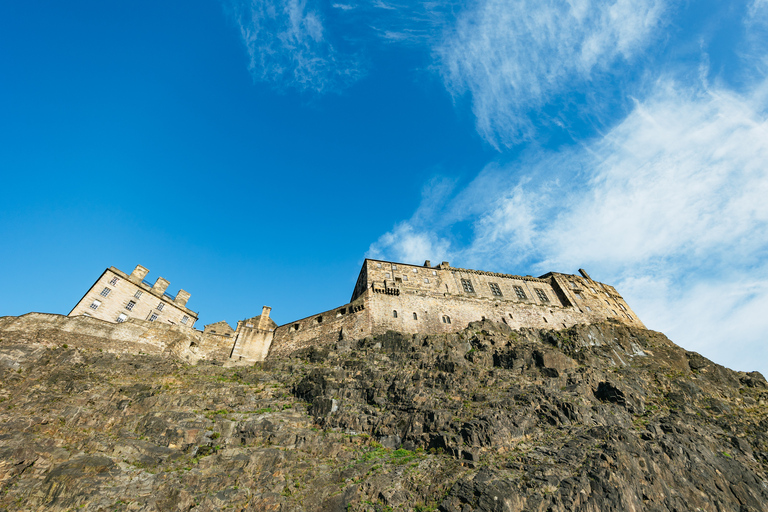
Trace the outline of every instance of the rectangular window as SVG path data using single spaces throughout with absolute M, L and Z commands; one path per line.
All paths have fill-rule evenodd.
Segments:
M 536 288 L 535 290 L 537 295 L 541 302 L 549 303 L 549 299 L 547 295 L 544 290 L 543 290 Z
M 417 269 L 413 269 L 412 271 L 413 273 L 417 273 L 419 271 Z
M 388 280 L 391 276 L 391 274 L 389 273 L 385 273 L 385 276 Z
M 151 322 L 154 322 L 158 317 L 158 315 L 153 313 L 149 318 L 150 323 Z
M 187 324 L 189 319 L 188 316 L 183 316 L 181 323 L 185 325 Z
M 424 282 L 428 284 L 429 284 L 429 280 L 428 278 L 424 278 Z
M 118 278 L 117 277 L 113 277 L 110 281 L 109 284 L 112 284 L 110 285 L 115 286 L 117 284 L 118 280 Z
M 116 323 L 121 323 L 126 321 L 128 317 L 125 314 L 121 313 L 118 317 L 116 321 L 118 322 Z
M 527 297 L 522 287 L 520 286 L 515 285 L 513 288 L 518 299 L 523 299 L 523 300 L 527 299 Z
M 164 307 L 165 304 L 162 302 L 160 302 L 157 307 L 157 310 L 162 311 Z
M 142 295 L 143 292 L 140 290 L 138 290 L 134 295 L 135 298 L 139 299 Z
M 436 276 L 437 274 L 437 272 L 433 270 L 432 273 L 432 275 Z
M 475 293 L 473 286 L 470 280 L 468 279 L 461 279 L 462 286 L 465 292 L 468 293 Z
M 89 307 L 94 310 L 98 309 L 98 308 L 101 304 L 102 303 L 98 300 L 94 300 L 90 306 Z
M 129 301 L 127 305 L 125 306 L 127 310 L 131 311 L 135 305 L 136 303 L 133 301 Z
M 101 291 L 100 295 L 104 297 L 107 297 L 111 291 L 111 289 L 107 287 L 106 287 Z
M 397 265 L 393 264 L 392 266 L 392 270 L 397 270 Z
M 503 296 L 501 291 L 500 288 L 497 283 L 489 283 L 489 286 L 494 296 Z
M 403 281 L 408 281 L 408 277 L 407 275 L 403 275 Z
M 574 292 L 575 297 L 580 300 L 582 299 L 582 297 L 578 292 Z
M 570 287 L 574 289 L 578 287 L 577 286 L 575 282 L 573 281 L 569 281 Z
M 377 263 L 377 268 L 382 268 L 382 264 L 381 263 Z

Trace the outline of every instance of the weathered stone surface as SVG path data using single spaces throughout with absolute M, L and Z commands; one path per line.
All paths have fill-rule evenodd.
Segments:
M 58 337 L 55 326 L 28 334 L 2 328 L 17 323 L 0 320 L 0 510 L 342 511 L 435 510 L 446 512 L 487 511 L 768 510 L 768 421 L 766 381 L 759 373 L 734 372 L 674 345 L 661 334 L 612 322 L 553 331 L 511 328 L 485 321 L 457 333 L 430 336 L 392 332 L 308 348 L 249 367 L 228 368 L 202 360 L 194 366 L 171 350 L 137 350 L 147 342 L 116 341 L 71 330 Z

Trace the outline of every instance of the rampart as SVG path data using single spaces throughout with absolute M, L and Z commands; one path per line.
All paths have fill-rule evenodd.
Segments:
M 0 338 L 9 341 L 39 343 L 58 346 L 66 344 L 73 347 L 97 349 L 113 353 L 124 353 L 171 354 L 185 361 L 194 362 L 203 359 L 227 361 L 231 347 L 231 340 L 224 345 L 196 330 L 188 327 L 134 319 L 130 319 L 121 323 L 115 323 L 95 318 L 82 316 L 70 317 L 61 315 L 41 313 L 30 313 L 17 317 L 0 317 Z

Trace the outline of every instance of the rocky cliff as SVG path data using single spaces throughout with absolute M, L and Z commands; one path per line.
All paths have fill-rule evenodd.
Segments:
M 172 353 L 143 353 L 141 344 L 122 343 L 118 351 L 91 338 L 80 344 L 74 332 L 62 344 L 53 331 L 30 339 L 18 331 L 0 331 L 0 510 L 165 510 L 384 511 L 388 510 L 497 511 L 749 511 L 768 510 L 768 388 L 761 374 L 731 371 L 675 345 L 660 333 L 609 323 L 576 326 L 562 331 L 530 330 L 511 331 L 505 326 L 480 322 L 457 334 L 434 336 L 393 334 L 303 350 L 249 367 L 227 368 L 220 362 L 202 360 L 193 365 Z

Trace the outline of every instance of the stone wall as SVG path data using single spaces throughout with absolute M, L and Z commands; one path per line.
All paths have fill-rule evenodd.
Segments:
M 372 322 L 371 315 L 367 300 L 370 295 L 366 294 L 349 304 L 286 324 L 278 327 L 275 331 L 269 356 L 285 356 L 297 350 L 314 345 L 324 345 L 336 342 L 342 339 L 360 339 L 372 333 Z
M 88 316 L 111 322 L 121 322 L 130 318 L 193 327 L 198 318 L 197 314 L 185 306 L 190 294 L 181 289 L 175 298 L 166 293 L 168 281 L 159 277 L 154 285 L 150 285 L 142 280 L 148 271 L 140 265 L 129 275 L 113 267 L 106 270 L 67 316 Z
M 462 330 L 471 322 L 485 319 L 506 324 L 513 328 L 565 328 L 582 323 L 592 323 L 613 319 L 632 326 L 645 327 L 613 287 L 593 280 L 582 270 L 582 276 L 554 273 L 549 273 L 539 277 L 519 276 L 451 267 L 446 261 L 432 268 L 428 263 L 421 266 L 366 259 L 361 269 L 350 304 L 277 327 L 269 354 L 285 355 L 307 346 L 334 343 L 347 336 L 358 338 L 391 330 L 408 333 L 447 333 Z
M 73 347 L 97 349 L 113 353 L 126 353 L 169 354 L 190 362 L 195 362 L 201 359 L 212 359 L 224 361 L 228 358 L 229 349 L 203 335 L 200 331 L 187 327 L 133 319 L 120 323 L 114 323 L 95 318 L 82 316 L 70 317 L 60 315 L 40 313 L 30 313 L 17 317 L 0 317 L 0 339 L 22 343 L 34 342 L 58 346 L 66 344 Z

